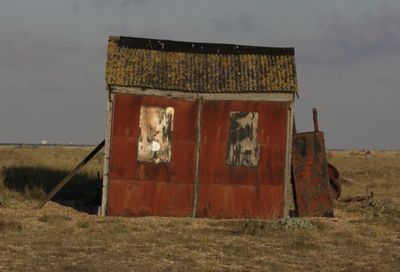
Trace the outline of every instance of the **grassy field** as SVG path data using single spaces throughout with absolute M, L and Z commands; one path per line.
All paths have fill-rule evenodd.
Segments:
M 55 199 L 40 210 L 34 209 L 41 197 L 88 153 L 91 148 L 81 147 L 19 147 L 5 146 L 0 148 L 0 271 L 244 271 L 399 271 L 400 263 L 400 152 L 394 151 L 348 151 L 329 151 L 328 158 L 342 173 L 343 197 L 375 193 L 371 200 L 351 203 L 335 202 L 335 218 L 312 218 L 306 219 L 292 218 L 275 221 L 257 220 L 220 220 L 152 217 L 136 218 L 99 217 L 94 214 L 99 201 L 102 160 L 101 153 Z

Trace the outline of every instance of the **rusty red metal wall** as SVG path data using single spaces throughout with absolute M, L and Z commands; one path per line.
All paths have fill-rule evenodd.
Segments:
M 284 102 L 217 101 L 204 101 L 202 117 L 202 128 L 200 168 L 199 191 L 197 217 L 228 218 L 249 217 L 247 218 L 262 217 L 270 218 L 283 216 L 285 159 L 287 126 L 287 116 L 288 104 Z M 228 135 L 231 111 L 248 112 L 258 112 L 258 125 L 257 140 L 260 145 L 260 156 L 257 167 L 233 167 L 226 165 L 226 153 L 228 142 Z
M 196 121 L 197 101 L 153 96 L 142 96 L 115 94 L 111 148 L 110 177 L 109 181 L 107 215 L 141 216 L 146 215 L 171 216 L 190 216 L 192 212 L 192 204 L 195 164 L 196 136 Z M 200 168 L 197 212 L 196 216 L 218 218 L 258 217 L 271 218 L 283 216 L 287 118 L 288 102 L 218 101 L 203 101 L 201 139 Z M 170 164 L 160 164 L 137 162 L 140 106 L 173 107 L 175 111 L 173 124 L 172 155 Z M 260 145 L 260 154 L 258 166 L 250 167 L 234 167 L 226 165 L 226 157 L 230 116 L 230 111 L 258 112 L 258 125 L 257 140 Z
M 152 96 L 138 96 L 122 94 L 115 95 L 111 144 L 111 156 L 107 214 L 112 215 L 140 216 L 147 215 L 174 216 L 191 216 L 194 173 L 195 147 L 195 124 L 197 105 L 195 101 Z M 173 128 L 172 155 L 170 164 L 156 164 L 137 161 L 140 111 L 140 106 L 174 107 L 175 113 Z

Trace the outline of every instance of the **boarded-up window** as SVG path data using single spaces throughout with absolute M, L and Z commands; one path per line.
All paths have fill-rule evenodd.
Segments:
M 139 124 L 140 128 L 140 132 L 138 144 L 138 160 L 143 162 L 164 163 L 170 162 L 171 158 L 171 147 L 173 128 L 174 109 L 171 107 L 163 108 L 142 106 L 140 112 L 140 120 Z
M 257 142 L 258 112 L 230 112 L 230 124 L 228 144 L 226 161 L 227 165 L 241 167 L 250 167 L 258 165 L 259 155 L 259 145 Z

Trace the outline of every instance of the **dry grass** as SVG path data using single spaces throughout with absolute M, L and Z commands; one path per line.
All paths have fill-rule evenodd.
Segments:
M 97 217 L 66 206 L 62 199 L 48 203 L 41 211 L 33 208 L 37 202 L 36 192 L 31 197 L 30 192 L 38 186 L 46 186 L 54 180 L 45 173 L 64 173 L 70 169 L 88 152 L 90 148 L 20 148 L 0 147 L 0 165 L 9 169 L 19 169 L 28 176 L 17 174 L 9 175 L 7 184 L 0 186 L 0 271 L 162 271 L 166 270 L 177 271 L 291 271 L 295 270 L 332 271 L 398 271 L 400 264 L 400 152 L 373 152 L 369 156 L 360 151 L 331 151 L 329 157 L 342 173 L 344 178 L 343 188 L 344 196 L 351 196 L 373 191 L 375 196 L 372 200 L 356 203 L 336 203 L 336 218 L 331 219 L 323 218 L 304 219 L 292 218 L 275 221 L 257 220 L 221 220 L 151 217 L 139 218 Z M 101 157 L 97 157 L 69 190 L 78 194 L 76 187 L 80 182 L 96 188 L 97 173 L 101 168 Z M 28 188 L 21 191 L 21 186 L 14 186 L 20 181 Z M 50 170 L 38 173 L 33 169 Z M 66 193 L 63 198 L 72 197 Z M 3 171 L 3 180 L 7 173 Z M 81 198 L 92 194 L 83 194 Z
M 24 146 L 0 146 L 0 206 L 18 206 L 20 201 L 42 199 L 55 185 L 59 181 L 68 174 L 71 169 L 76 166 L 93 147 L 80 147 L 38 146 L 34 147 Z M 94 212 L 95 206 L 100 200 L 101 186 L 102 159 L 103 155 L 99 152 L 85 168 L 82 172 L 75 176 L 56 196 L 54 200 L 68 206 L 74 205 L 79 210 Z M 5 187 L 12 190 L 4 190 Z

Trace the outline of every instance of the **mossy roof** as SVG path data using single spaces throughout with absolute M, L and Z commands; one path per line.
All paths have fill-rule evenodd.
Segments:
M 297 85 L 294 50 L 293 48 L 286 48 L 247 46 L 230 44 L 197 43 L 125 37 L 110 37 L 108 44 L 106 72 L 106 84 L 113 86 L 135 87 L 205 93 L 240 93 L 291 92 L 297 92 Z

